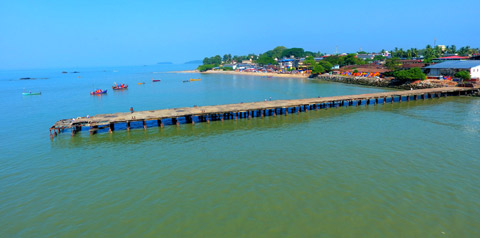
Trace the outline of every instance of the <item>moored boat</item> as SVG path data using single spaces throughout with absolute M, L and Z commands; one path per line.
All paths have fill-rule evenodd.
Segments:
M 162 80 L 158 80 L 152 79 L 152 82 L 160 82 Z
M 138 83 L 138 85 L 146 84 L 144 83 L 146 82 L 142 82 Z
M 91 92 L 89 93 L 92 95 L 106 94 L 107 92 L 107 90 L 98 89 L 98 90 Z
M 126 84 L 122 84 L 118 85 L 116 83 L 113 87 L 112 85 L 112 89 L 115 90 L 119 90 L 128 89 L 128 85 Z
M 41 95 L 41 92 L 25 92 L 23 93 L 21 94 L 25 96 L 32 95 Z
M 201 81 L 201 78 L 196 79 L 190 78 L 190 81 Z

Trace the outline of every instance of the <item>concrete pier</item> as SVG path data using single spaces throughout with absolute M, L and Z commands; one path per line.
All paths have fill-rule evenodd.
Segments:
M 110 133 L 114 132 L 116 123 L 126 123 L 128 131 L 130 128 L 130 122 L 142 121 L 143 128 L 147 129 L 146 121 L 151 121 L 156 120 L 159 127 L 164 127 L 163 119 L 171 120 L 173 125 L 180 125 L 179 118 L 184 118 L 187 123 L 195 124 L 195 118 L 208 123 L 215 120 L 246 118 L 270 116 L 276 116 L 278 111 L 281 115 L 285 109 L 285 115 L 288 115 L 288 110 L 292 113 L 306 111 L 314 109 L 321 109 L 336 108 L 340 106 L 354 106 L 362 105 L 362 101 L 366 107 L 370 104 L 377 105 L 380 99 L 384 105 L 389 99 L 392 104 L 397 97 L 401 103 L 402 97 L 406 97 L 405 101 L 409 101 L 413 95 L 413 100 L 421 99 L 423 100 L 433 98 L 474 94 L 479 92 L 479 88 L 475 87 L 448 87 L 444 88 L 439 88 L 399 91 L 386 92 L 369 94 L 353 95 L 290 100 L 280 100 L 220 105 L 195 107 L 177 108 L 157 110 L 115 113 L 111 114 L 100 114 L 89 118 L 83 117 L 75 119 L 64 119 L 56 122 L 50 129 L 51 139 L 65 129 L 71 129 L 73 137 L 83 127 L 90 127 L 90 134 L 95 134 L 99 129 L 108 128 Z

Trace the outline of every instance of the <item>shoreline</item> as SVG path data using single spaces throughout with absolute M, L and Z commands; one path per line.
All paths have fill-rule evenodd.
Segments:
M 445 82 L 435 82 L 432 80 L 425 80 L 424 82 L 415 84 L 411 83 L 396 85 L 391 79 L 379 78 L 358 77 L 337 75 L 327 75 L 323 74 L 312 78 L 326 81 L 342 83 L 347 84 L 352 84 L 366 86 L 371 86 L 381 88 L 401 89 L 405 90 L 412 89 L 421 89 L 432 88 L 451 87 L 455 85 L 446 85 Z M 254 72 L 223 71 L 214 71 L 210 70 L 205 72 L 200 72 L 197 70 L 187 70 L 183 71 L 173 71 L 169 73 L 189 73 L 212 74 L 239 75 L 251 76 L 284 78 L 288 78 L 307 79 L 311 75 L 297 74 L 282 74 L 276 73 Z
M 173 71 L 169 73 L 190 73 L 211 74 L 217 74 L 236 75 L 257 76 L 268 76 L 282 78 L 308 78 L 309 76 L 310 75 L 300 74 L 283 74 L 273 73 L 253 72 L 248 72 L 228 71 L 211 71 L 211 70 L 204 72 L 200 72 L 197 70 L 187 70 L 183 71 Z

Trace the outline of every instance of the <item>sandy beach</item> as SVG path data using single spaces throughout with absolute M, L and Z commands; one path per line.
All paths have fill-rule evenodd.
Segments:
M 270 76 L 274 77 L 291 78 L 308 78 L 309 75 L 301 74 L 282 74 L 274 73 L 254 72 L 247 72 L 227 71 L 212 71 L 200 72 L 197 70 L 187 70 L 185 71 L 180 71 L 170 72 L 173 73 L 192 73 L 213 74 L 223 74 L 238 75 L 259 76 Z

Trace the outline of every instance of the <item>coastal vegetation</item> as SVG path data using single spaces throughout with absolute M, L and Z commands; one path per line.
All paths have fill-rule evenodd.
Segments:
M 463 81 L 468 80 L 472 79 L 471 78 L 471 76 L 469 72 L 464 70 L 462 71 L 460 71 L 456 73 L 455 74 L 454 76 L 463 80 Z
M 426 45 L 426 47 L 422 49 L 412 48 L 405 50 L 402 48 L 395 47 L 391 52 L 392 57 L 396 57 L 404 59 L 411 59 L 423 57 L 424 62 L 430 63 L 432 59 L 441 57 L 445 55 L 452 55 L 467 56 L 480 53 L 480 48 L 472 48 L 469 46 L 465 46 L 458 49 L 455 45 L 437 46 L 433 47 L 430 45 Z M 382 52 L 386 52 L 383 49 Z
M 214 65 L 212 64 L 206 64 L 198 66 L 197 70 L 201 71 L 199 72 L 204 72 L 212 69 L 217 66 Z
M 427 77 L 426 76 L 422 71 L 420 68 L 410 68 L 412 69 L 394 71 L 393 74 L 396 80 L 400 81 L 403 83 L 416 80 L 423 80 Z
M 349 54 L 344 56 L 336 55 L 330 56 L 323 59 L 324 60 L 328 62 L 332 65 L 338 65 L 341 67 L 349 65 L 362 65 L 368 63 L 364 60 L 360 59 L 356 57 L 356 54 Z
M 313 56 L 310 56 L 306 57 L 303 63 L 307 68 L 312 70 L 312 74 L 315 75 L 323 73 L 331 70 L 333 66 L 329 61 L 323 60 L 316 62 Z

